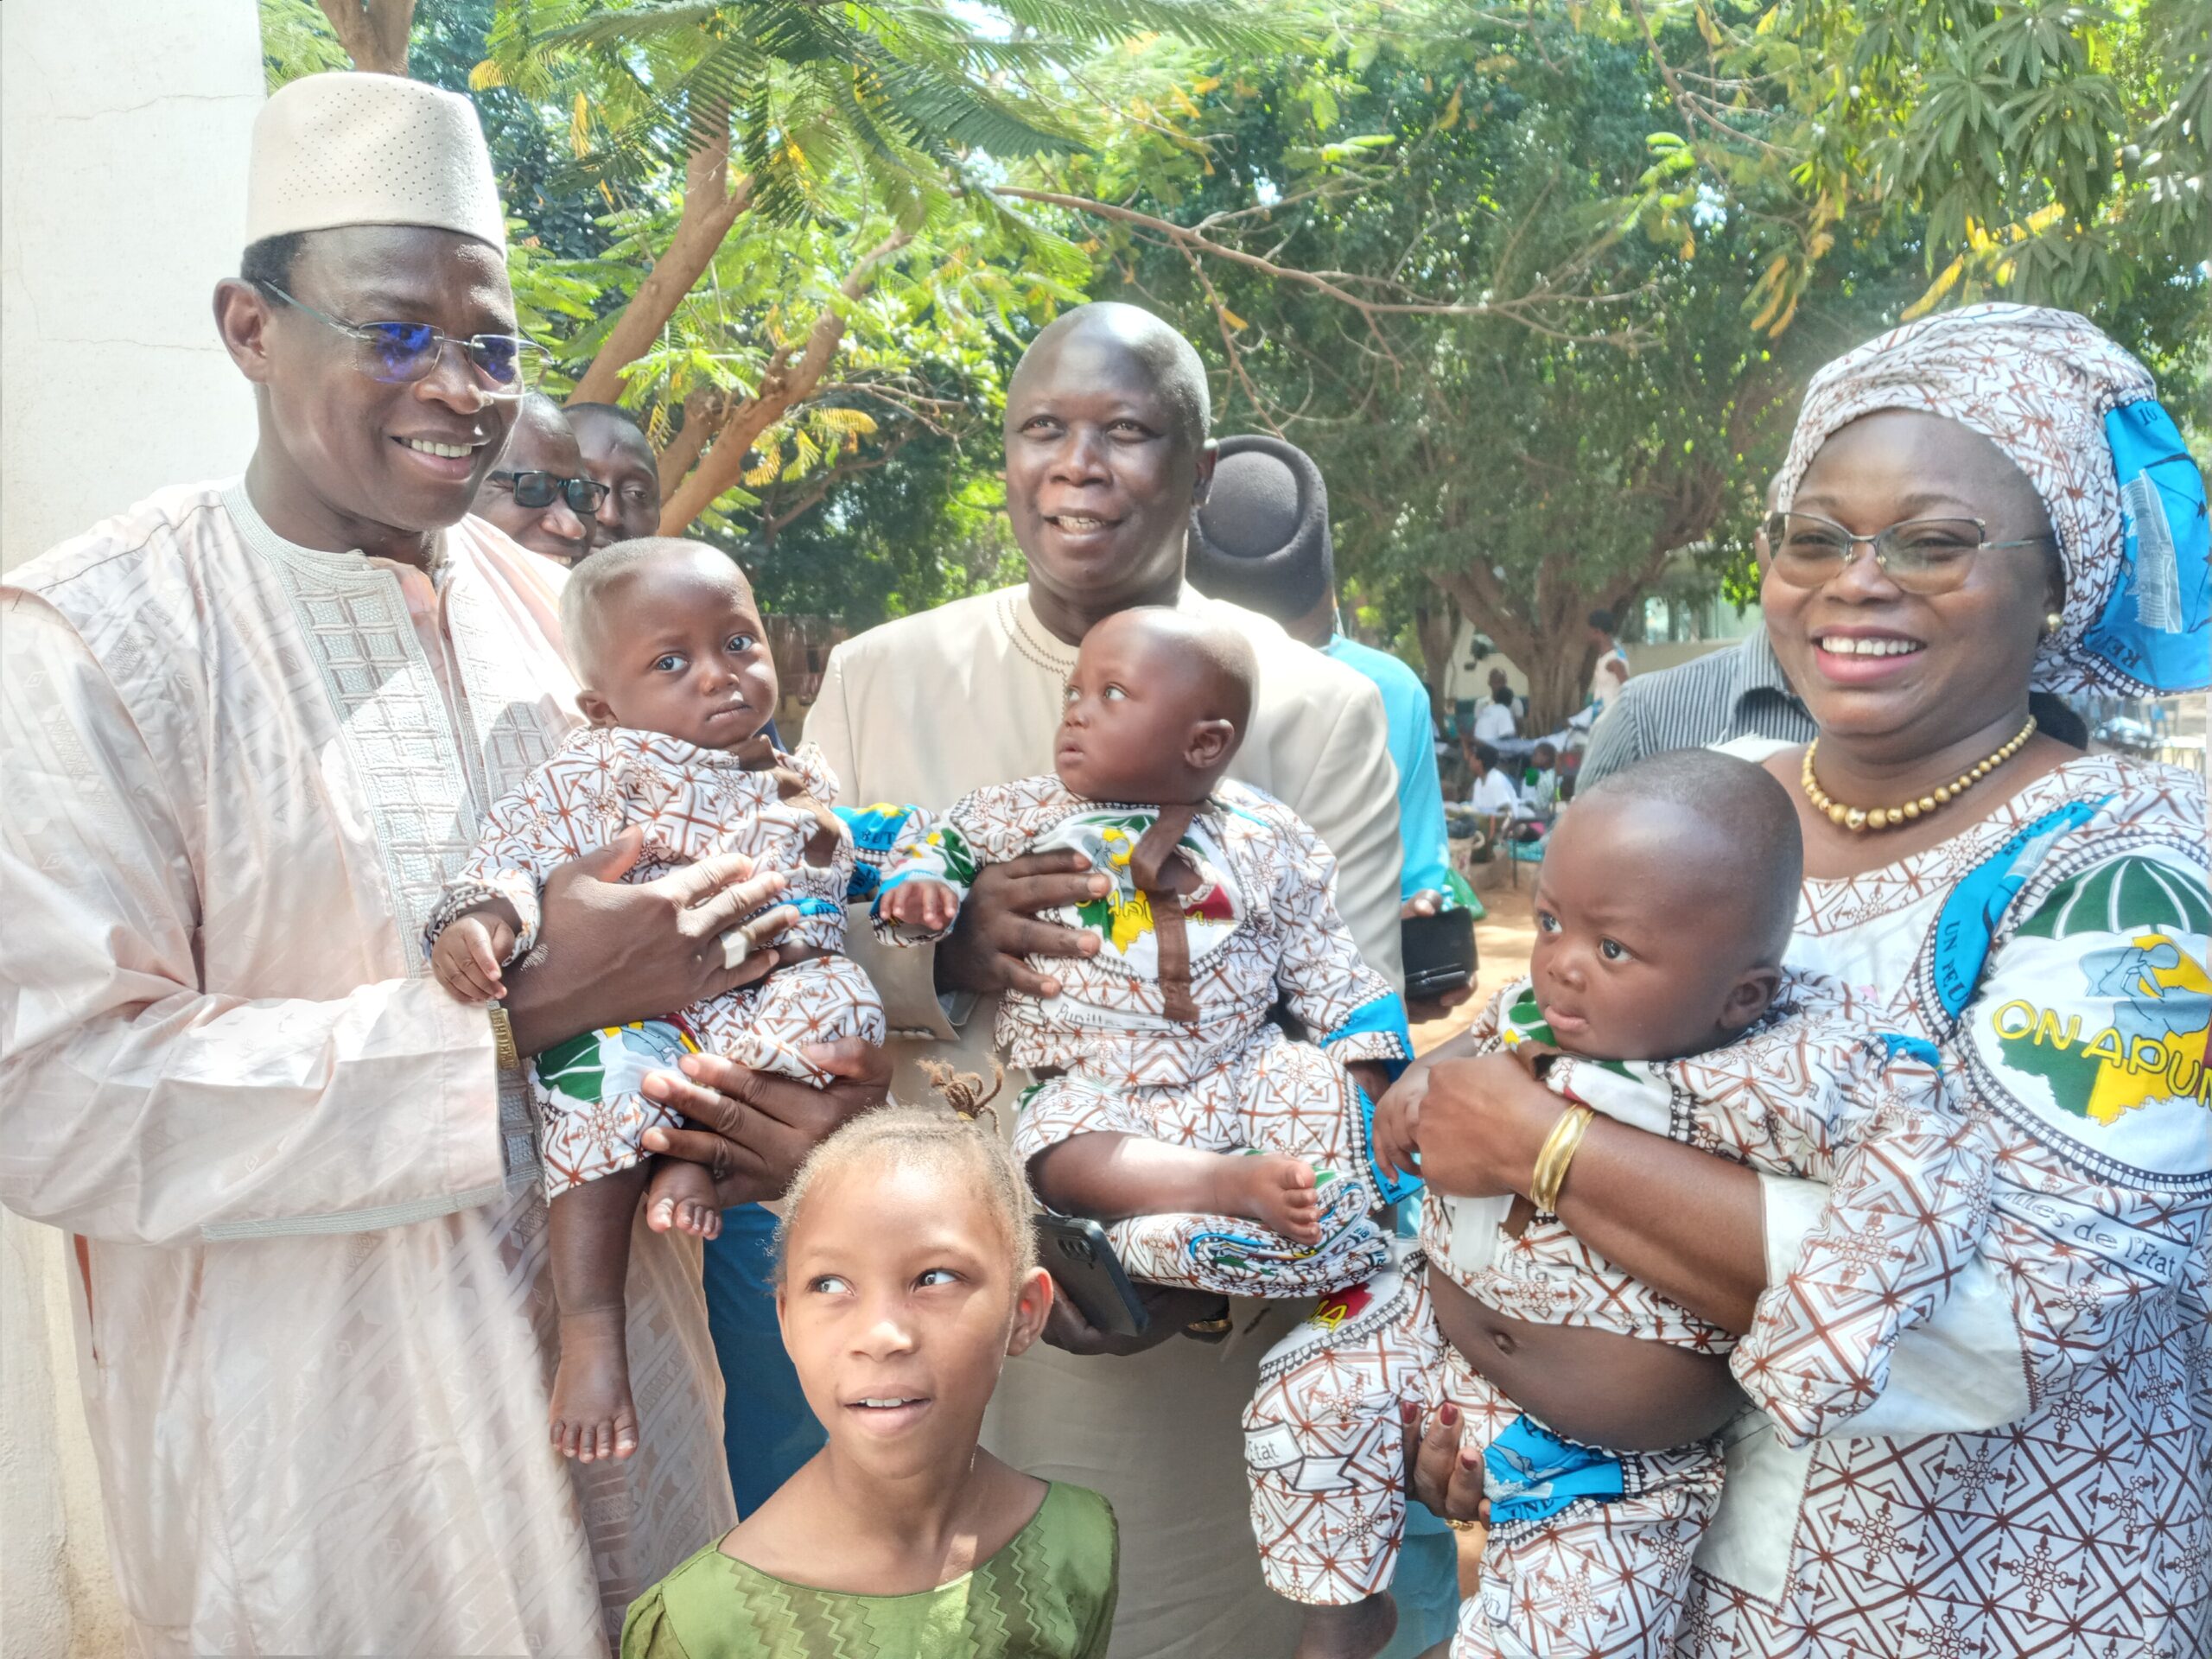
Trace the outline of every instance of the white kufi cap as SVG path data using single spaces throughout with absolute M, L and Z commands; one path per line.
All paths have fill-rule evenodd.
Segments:
M 357 225 L 410 225 L 450 230 L 505 248 L 504 218 L 491 160 L 475 109 L 467 98 L 404 78 L 375 73 L 328 72 L 293 80 L 269 99 L 255 122 L 249 173 L 246 238 L 249 244 L 273 236 Z

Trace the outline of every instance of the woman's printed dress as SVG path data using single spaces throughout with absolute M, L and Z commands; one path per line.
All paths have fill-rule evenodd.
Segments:
M 1692 1554 L 1722 1490 L 1722 1448 L 1710 1438 L 1661 1450 L 1621 1451 L 1576 1443 L 1523 1411 L 1442 1337 L 1429 1300 L 1431 1267 L 1491 1309 L 1531 1323 L 1592 1329 L 1715 1355 L 1730 1351 L 1734 1338 L 1627 1274 L 1546 1213 L 1509 1232 L 1512 1199 L 1448 1198 L 1430 1188 L 1424 1196 L 1421 1249 L 1396 1270 L 1319 1304 L 1311 1319 L 1268 1352 L 1244 1426 L 1263 1576 L 1279 1593 L 1309 1605 L 1351 1603 L 1388 1586 L 1405 1512 L 1401 1406 L 1456 1404 L 1465 1425 L 1461 1446 L 1482 1452 L 1490 1510 L 1479 1593 L 1462 1602 L 1452 1659 L 1573 1652 L 1626 1659 L 1664 1654 L 1686 1596 Z M 1838 985 L 1792 972 L 1761 1021 L 1724 1046 L 1681 1060 L 1623 1062 L 1554 1053 L 1542 1076 L 1547 1087 L 1610 1118 L 1763 1172 L 1828 1183 L 1830 1209 L 1857 1240 L 1878 1242 L 1840 1270 L 1872 1291 L 1862 1317 L 1833 1325 L 1823 1350 L 1791 1356 L 1792 1394 L 1801 1408 L 1848 1415 L 1901 1331 L 1918 1322 L 1986 1211 L 1987 1170 L 1973 1132 L 1942 1112 L 1934 1048 L 1865 1020 Z M 1501 990 L 1470 1030 L 1479 1053 L 1554 1041 L 1526 979 Z
M 2114 1659 L 2197 1659 L 2212 1650 L 2207 1494 L 2212 1493 L 2212 1366 L 2208 1350 L 2208 1215 L 2212 1215 L 2212 1114 L 2207 1114 L 2208 936 L 2204 784 L 2181 770 L 2101 755 L 2068 761 L 1949 842 L 1857 879 L 1808 881 L 1789 964 L 1840 978 L 1942 1049 L 1953 1105 L 1972 1117 L 1992 1142 L 1995 1179 L 1977 1262 L 1961 1261 L 1946 1313 L 1897 1347 L 1888 1389 L 1856 1427 L 1887 1438 L 1820 1440 L 1751 1359 L 1819 1345 L 1824 1325 L 1856 1315 L 1851 1286 L 1797 1275 L 1769 1289 L 1735 1369 L 1770 1421 L 1731 1451 L 1729 1483 L 1758 1493 L 1709 1535 L 1676 1650 L 1702 1659 L 2113 1656 Z M 1966 1306 L 1974 1280 L 1986 1314 Z

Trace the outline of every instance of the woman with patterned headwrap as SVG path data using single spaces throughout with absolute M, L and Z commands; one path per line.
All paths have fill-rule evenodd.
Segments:
M 1560 1220 L 1626 1270 L 1744 1337 L 1732 1370 L 1753 1406 L 1732 1430 L 1725 1499 L 1704 1545 L 1676 1650 L 1692 1656 L 2114 1654 L 2171 1659 L 2212 1651 L 2212 1376 L 2207 1227 L 2212 1217 L 2212 1115 L 2207 1109 L 2205 785 L 2187 771 L 2076 751 L 2037 731 L 2030 690 L 2145 696 L 2199 690 L 2208 683 L 2207 516 L 2202 481 L 2141 365 L 2078 315 L 1985 304 L 1901 327 L 1829 365 L 1811 384 L 1781 481 L 1763 604 L 1776 652 L 1818 725 L 1817 741 L 1766 759 L 1797 795 L 1808 872 L 1789 965 L 1833 974 L 1940 1052 L 1961 1141 L 1981 1149 L 1986 1221 L 1975 1251 L 1909 1288 L 1908 1331 L 1885 1363 L 1845 1376 L 1823 1335 L 1866 1313 L 1864 1263 L 1902 1250 L 1928 1219 L 1901 1203 L 1886 1225 L 1852 1232 L 1833 1220 L 1821 1189 L 1757 1175 L 1617 1123 L 1591 1124 L 1556 1200 Z M 1449 1193 L 1527 1192 L 1560 1109 L 1510 1059 L 1414 1068 L 1424 1175 Z M 1477 1511 L 1480 1472 L 1453 1459 L 1454 1428 L 1436 1426 L 1415 1454 L 1414 1491 L 1458 1519 Z M 1608 1652 L 1606 1632 L 1560 1630 L 1577 1651 Z

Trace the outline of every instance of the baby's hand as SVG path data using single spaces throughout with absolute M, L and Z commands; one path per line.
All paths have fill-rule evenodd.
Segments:
M 1421 1177 L 1416 1159 L 1420 1108 L 1424 1090 L 1415 1087 L 1389 1088 L 1379 1096 L 1370 1095 L 1376 1103 L 1373 1122 L 1373 1154 L 1378 1167 L 1387 1175 L 1416 1179 Z
M 505 918 L 493 912 L 467 912 L 442 931 L 432 951 L 432 965 L 437 979 L 448 991 L 464 1001 L 484 1002 L 505 997 L 503 963 L 516 943 L 516 930 Z
M 958 896 L 948 884 L 923 877 L 910 877 L 885 892 L 877 903 L 880 913 L 900 925 L 938 934 L 949 928 L 958 915 Z

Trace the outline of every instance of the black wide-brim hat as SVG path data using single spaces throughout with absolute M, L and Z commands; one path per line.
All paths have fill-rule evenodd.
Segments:
M 1270 435 L 1243 435 L 1221 440 L 1209 494 L 1193 515 L 1188 538 L 1187 578 L 1201 593 L 1281 620 L 1303 617 L 1333 588 L 1333 559 L 1325 486 L 1318 466 L 1300 448 Z

